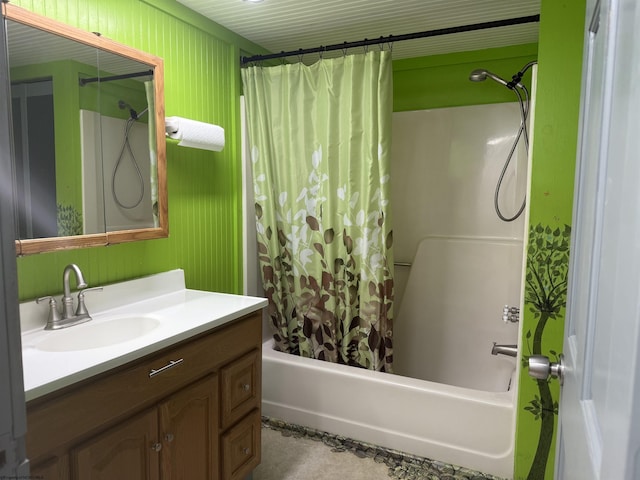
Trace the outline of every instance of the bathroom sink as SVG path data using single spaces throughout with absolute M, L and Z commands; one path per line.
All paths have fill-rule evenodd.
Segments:
M 47 333 L 46 337 L 34 345 L 35 348 L 43 351 L 58 352 L 86 350 L 111 346 L 144 336 L 159 327 L 161 322 L 153 317 L 140 315 L 142 316 L 121 316 L 98 321 L 93 320 L 86 323 L 59 330 L 54 330 Z

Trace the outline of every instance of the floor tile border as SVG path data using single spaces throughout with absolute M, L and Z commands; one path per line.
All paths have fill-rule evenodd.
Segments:
M 497 477 L 437 461 L 374 445 L 306 427 L 287 423 L 281 420 L 262 416 L 262 427 L 278 431 L 284 436 L 291 436 L 295 438 L 308 438 L 316 441 L 320 441 L 331 448 L 333 452 L 349 452 L 361 458 L 370 458 L 379 463 L 384 463 L 388 468 L 389 477 L 400 480 L 502 480 Z

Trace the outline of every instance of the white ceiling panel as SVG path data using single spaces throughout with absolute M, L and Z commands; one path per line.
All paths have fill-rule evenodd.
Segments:
M 283 0 L 265 0 L 259 4 L 243 0 L 177 0 L 182 4 L 272 52 L 288 51 L 394 35 L 399 35 L 540 14 L 540 0 Z M 393 46 L 393 59 L 407 58 L 538 42 L 538 24 L 534 23 L 470 32 L 452 34 L 424 39 L 396 42 Z

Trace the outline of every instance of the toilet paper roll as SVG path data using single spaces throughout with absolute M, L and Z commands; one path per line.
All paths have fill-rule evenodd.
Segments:
M 165 118 L 165 129 L 168 137 L 179 140 L 178 145 L 182 146 L 202 149 L 214 151 L 221 151 L 225 144 L 224 129 L 220 126 L 197 121 L 180 117 L 174 116 Z

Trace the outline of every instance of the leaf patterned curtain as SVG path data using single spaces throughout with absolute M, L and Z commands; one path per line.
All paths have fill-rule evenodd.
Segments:
M 276 348 L 288 353 L 381 371 L 391 372 L 392 359 L 392 319 L 393 283 L 392 232 L 389 214 L 389 184 L 392 99 L 391 52 L 373 52 L 322 60 L 310 66 L 301 63 L 267 67 L 255 66 L 242 70 L 253 169 L 257 223 L 259 262 L 264 288 L 269 301 L 268 312 L 273 328 Z

